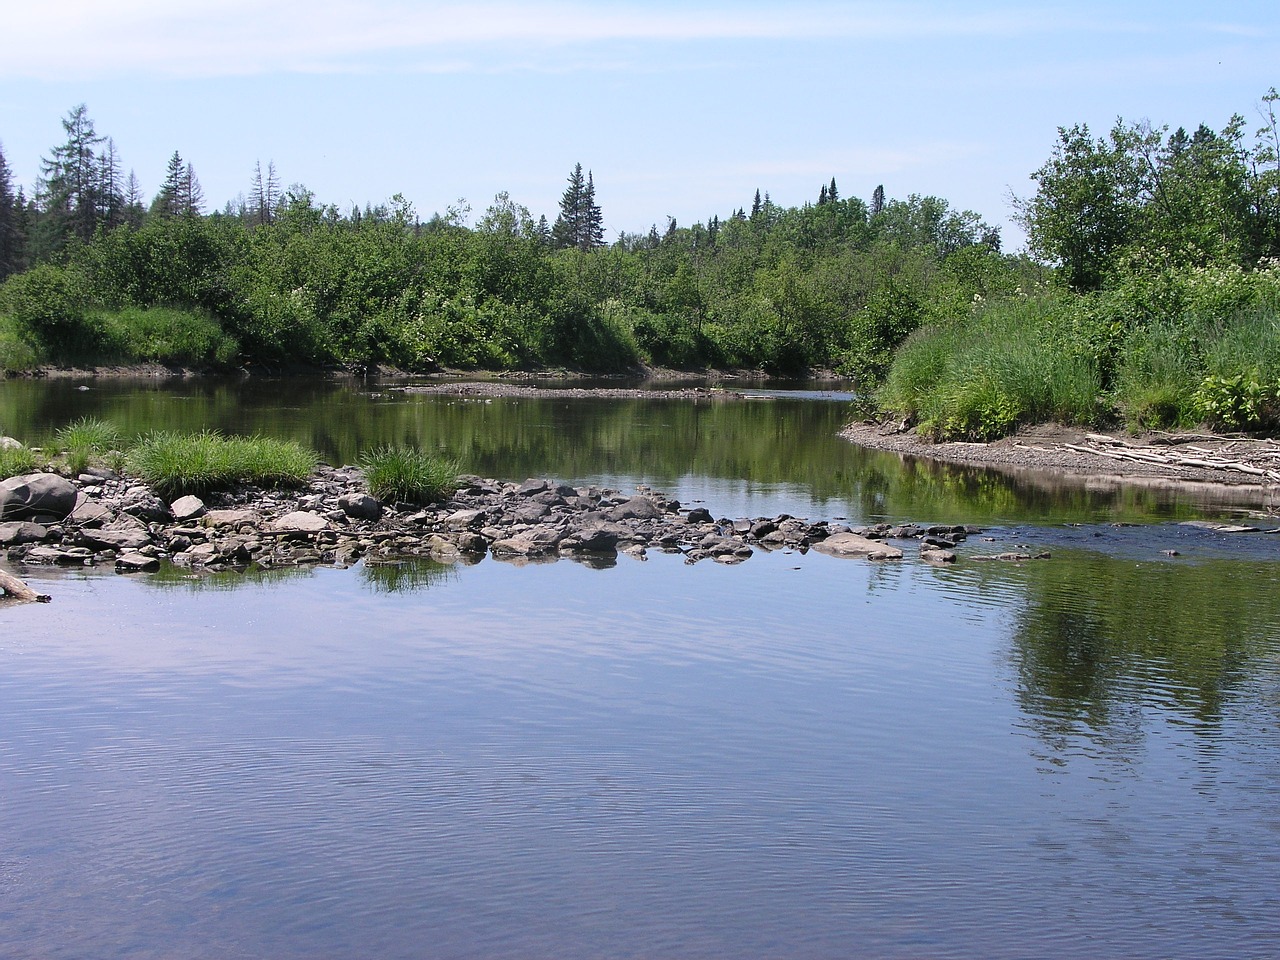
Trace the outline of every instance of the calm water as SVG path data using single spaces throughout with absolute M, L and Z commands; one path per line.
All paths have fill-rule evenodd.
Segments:
M 907 463 L 838 442 L 843 403 L 769 398 L 743 403 L 463 401 L 306 383 L 154 387 L 0 383 L 0 431 L 33 438 L 88 412 L 132 428 L 208 426 L 299 437 L 340 461 L 379 441 L 407 439 L 449 450 L 474 472 L 512 479 L 544 474 L 629 489 L 643 482 L 725 514 L 980 522 L 993 528 L 968 549 L 1051 548 L 1053 560 L 1023 565 L 879 565 L 779 552 L 731 568 L 656 554 L 599 571 L 574 563 L 306 571 L 278 577 L 128 578 L 92 572 L 24 571 L 55 602 L 0 610 L 0 957 L 1275 957 L 1280 940 L 1280 536 L 1216 536 L 1171 522 L 1224 511 L 1194 494 L 1101 489 Z

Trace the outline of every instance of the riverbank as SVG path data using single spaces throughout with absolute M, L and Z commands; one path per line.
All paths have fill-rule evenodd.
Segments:
M 991 442 L 931 442 L 895 424 L 856 422 L 846 427 L 840 434 L 852 443 L 905 456 L 1008 471 L 1040 471 L 1136 482 L 1165 481 L 1256 488 L 1264 492 L 1280 486 L 1280 441 L 1198 433 L 1150 433 L 1140 436 L 1096 432 L 1051 423 L 1025 427 L 1014 435 Z

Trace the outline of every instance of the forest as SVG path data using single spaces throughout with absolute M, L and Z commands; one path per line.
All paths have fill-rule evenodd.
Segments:
M 173 152 L 164 182 L 149 201 L 81 104 L 62 120 L 66 141 L 50 149 L 31 196 L 15 184 L 0 149 L 0 369 L 16 373 L 47 365 L 157 363 L 206 369 L 315 367 L 346 370 L 531 369 L 552 366 L 584 371 L 750 369 L 791 377 L 822 370 L 854 378 L 866 407 L 937 438 L 990 439 L 1040 419 L 1147 429 L 1201 424 L 1228 430 L 1271 430 L 1280 416 L 1280 152 L 1274 88 L 1259 102 L 1257 130 L 1236 114 L 1218 131 L 1202 124 L 1192 133 L 1119 120 L 1104 137 L 1081 125 L 1060 129 L 1049 159 L 1032 176 L 1036 192 L 1015 202 L 1029 241 L 1026 253 L 1002 253 L 1000 233 L 979 215 L 934 196 L 846 195 L 833 177 L 800 206 L 780 206 L 759 189 L 747 204 L 687 226 L 675 222 L 606 240 L 592 171 L 574 165 L 552 221 L 501 193 L 477 216 L 463 204 L 422 218 L 404 196 L 345 210 L 324 203 L 301 183 L 282 188 L 274 163 L 254 167 L 247 194 L 210 213 L 192 163 Z

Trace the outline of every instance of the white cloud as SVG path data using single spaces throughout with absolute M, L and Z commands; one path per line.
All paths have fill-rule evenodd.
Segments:
M 29 38 L 27 43 L 8 44 L 0 75 L 55 79 L 132 75 L 193 76 L 239 75 L 269 72 L 362 71 L 405 67 L 437 71 L 493 68 L 494 61 L 527 60 L 530 51 L 621 41 L 660 43 L 723 40 L 794 40 L 839 37 L 862 40 L 938 36 L 1014 36 L 1052 31 L 1067 25 L 1088 30 L 1090 23 L 1011 6 L 940 13 L 938 4 L 860 4 L 808 2 L 794 4 L 688 3 L 676 6 L 571 2 L 481 3 L 335 0 L 188 0 L 180 5 L 168 0 L 51 0 L 42 4 L 26 4 L 6 15 L 9 36 Z M 1112 23 L 1110 29 L 1132 29 L 1131 25 Z

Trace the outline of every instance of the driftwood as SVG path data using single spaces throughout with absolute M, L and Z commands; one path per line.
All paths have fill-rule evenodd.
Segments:
M 1261 478 L 1269 483 L 1280 483 L 1280 471 L 1237 459 L 1229 459 L 1206 449 L 1198 447 L 1187 447 L 1197 456 L 1188 456 L 1180 453 L 1156 451 L 1150 448 L 1139 448 L 1130 446 L 1115 438 L 1090 434 L 1086 437 L 1099 446 L 1085 446 L 1073 444 L 1064 444 L 1065 448 L 1078 452 L 1087 453 L 1111 459 L 1149 463 L 1172 467 L 1191 467 L 1211 470 L 1232 471 Z M 1263 453 L 1264 458 L 1271 456 Z
M 12 575 L 0 569 L 0 591 L 21 601 L 30 602 L 50 602 L 51 596 L 40 594 L 33 590 L 23 581 Z

